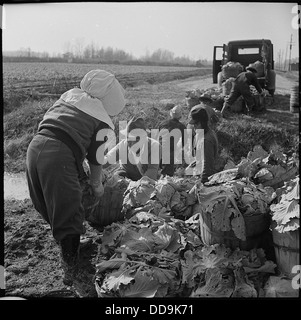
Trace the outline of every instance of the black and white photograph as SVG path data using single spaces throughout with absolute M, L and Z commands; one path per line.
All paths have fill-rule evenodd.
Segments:
M 99 300 L 98 317 L 120 316 L 141 319 L 145 317 L 197 317 L 201 306 L 211 301 L 296 300 L 300 299 L 300 274 L 299 143 L 299 52 L 300 4 L 291 2 L 8 2 L 1 5 L 3 97 L 3 208 L 0 272 L 0 300 Z

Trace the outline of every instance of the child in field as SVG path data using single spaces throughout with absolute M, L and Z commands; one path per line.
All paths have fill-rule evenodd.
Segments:
M 104 161 L 108 163 L 114 163 L 119 160 L 120 165 L 115 174 L 124 177 L 126 177 L 134 181 L 140 180 L 144 175 L 154 180 L 157 180 L 159 176 L 159 165 L 162 153 L 161 146 L 157 140 L 148 137 L 148 131 L 143 118 L 132 118 L 129 122 L 126 129 L 124 130 L 125 136 L 119 143 L 106 154 Z M 137 136 L 132 132 L 136 129 Z
M 208 177 L 215 173 L 215 163 L 217 159 L 218 155 L 218 141 L 215 133 L 209 125 L 209 117 L 206 108 L 204 106 L 193 109 L 190 113 L 189 116 L 190 119 L 189 124 L 193 126 L 196 132 L 193 145 L 195 158 L 192 160 L 190 164 L 186 169 L 186 175 L 199 175 L 201 178 L 201 182 L 204 183 L 208 181 Z M 201 138 L 203 133 L 203 139 Z
M 166 159 L 164 158 L 165 161 L 161 160 L 160 166 L 162 169 L 161 174 L 166 175 L 173 176 L 175 171 L 175 152 L 177 151 L 174 146 L 181 142 L 183 148 L 185 143 L 184 139 L 185 137 L 184 132 L 186 127 L 180 120 L 182 116 L 182 111 L 180 106 L 174 106 L 170 111 L 170 119 L 165 120 L 159 124 L 159 131 L 166 129 L 166 133 L 162 135 L 161 142 L 164 151 L 168 152 Z M 175 129 L 179 129 L 180 133 L 181 134 L 173 136 L 169 134 Z M 164 147 L 168 141 L 169 145 L 169 149 L 166 151 Z M 181 161 L 183 158 L 182 151 L 180 155 Z M 169 139 L 169 141 L 165 140 Z

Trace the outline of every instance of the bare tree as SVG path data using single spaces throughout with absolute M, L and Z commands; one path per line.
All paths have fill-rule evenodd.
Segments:
M 105 61 L 112 61 L 114 58 L 114 49 L 111 47 L 109 47 L 105 49 L 104 52 L 104 57 L 103 57 Z
M 91 57 L 91 52 L 90 47 L 89 45 L 85 47 L 83 53 L 84 58 L 86 59 L 90 59 Z
M 63 57 L 69 61 L 71 58 L 71 61 L 74 55 L 73 50 L 73 46 L 70 41 L 68 41 L 64 43 L 63 48 Z
M 92 59 L 96 58 L 97 52 L 97 46 L 93 43 L 95 42 L 92 42 L 86 46 L 83 50 L 83 55 L 85 59 Z
M 81 58 L 83 57 L 84 45 L 84 38 L 76 38 L 75 40 L 74 47 L 75 51 L 75 55 L 77 58 Z
M 157 62 L 172 63 L 174 60 L 174 53 L 171 52 L 167 50 L 161 49 L 157 49 L 157 50 L 153 52 L 149 59 L 149 60 L 153 62 Z
M 97 50 L 96 46 L 97 47 L 94 42 L 93 40 L 91 44 L 90 45 L 91 57 L 93 60 L 96 56 L 96 52 Z

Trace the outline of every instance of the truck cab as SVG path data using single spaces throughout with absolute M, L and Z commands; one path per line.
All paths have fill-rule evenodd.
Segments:
M 229 41 L 228 43 L 221 46 L 214 46 L 213 57 L 213 83 L 218 83 L 218 76 L 221 71 L 223 66 L 228 62 L 237 62 L 241 64 L 245 68 L 250 64 L 254 63 L 258 61 L 262 62 L 264 66 L 264 75 L 257 78 L 262 88 L 267 90 L 273 97 L 275 90 L 275 81 L 276 75 L 274 70 L 273 49 L 273 45 L 271 40 L 265 39 L 256 39 L 254 40 L 241 40 Z M 227 79 L 221 79 L 222 82 Z

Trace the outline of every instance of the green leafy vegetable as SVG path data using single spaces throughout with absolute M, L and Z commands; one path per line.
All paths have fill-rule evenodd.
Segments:
M 280 233 L 292 231 L 297 230 L 300 226 L 299 220 L 300 220 L 299 194 L 299 175 L 296 178 L 286 183 L 284 187 L 280 189 L 280 197 L 279 195 L 280 201 L 276 204 L 272 204 L 270 207 L 272 214 L 272 218 L 277 224 L 275 228 Z
M 121 297 L 134 298 L 153 298 L 155 295 L 159 287 L 159 283 L 155 280 L 150 279 L 149 277 L 145 276 L 139 272 L 137 272 L 134 279 L 134 283 L 126 288 L 127 289 L 121 291 Z
M 250 298 L 257 297 L 258 295 L 256 289 L 255 289 L 253 284 L 248 279 L 244 272 L 243 268 L 238 268 L 233 270 L 235 277 L 235 286 L 234 291 L 232 295 L 232 297 L 241 298 Z
M 228 270 L 216 268 L 213 268 L 206 271 L 205 281 L 205 285 L 197 288 L 189 297 L 198 297 L 219 298 L 224 297 L 228 298 L 232 295 L 234 288 L 234 278 L 232 273 Z

